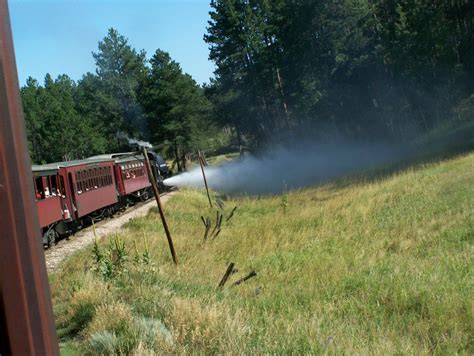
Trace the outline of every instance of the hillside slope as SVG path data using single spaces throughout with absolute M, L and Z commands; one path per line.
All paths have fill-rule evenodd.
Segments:
M 224 217 L 237 205 L 234 216 L 222 225 L 222 230 L 216 238 L 203 241 L 204 227 L 201 216 L 215 220 L 216 209 L 209 209 L 205 192 L 183 189 L 165 207 L 179 260 L 178 268 L 172 264 L 156 210 L 144 218 L 132 220 L 120 236 L 101 242 L 94 252 L 90 249 L 79 253 L 68 261 L 61 272 L 51 277 L 58 329 L 65 351 L 100 352 L 254 353 L 260 352 L 347 352 L 384 354 L 397 352 L 446 354 L 458 352 L 473 354 L 472 253 L 474 230 L 474 153 L 450 160 L 412 168 L 377 180 L 347 180 L 272 197 L 225 199 Z M 216 287 L 230 262 L 235 262 L 238 271 L 221 290 Z M 232 283 L 254 269 L 257 276 L 235 287 Z

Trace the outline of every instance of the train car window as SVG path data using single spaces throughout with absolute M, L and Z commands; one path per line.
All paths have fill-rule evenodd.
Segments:
M 82 193 L 81 185 L 82 187 L 81 180 L 81 172 L 79 171 L 77 172 L 76 173 L 77 177 L 76 179 L 77 189 L 77 193 L 80 194 Z
M 44 190 L 42 177 L 39 177 L 35 179 L 35 183 L 36 189 L 39 194 L 37 195 L 37 199 L 44 199 Z
M 48 189 L 50 196 L 52 192 L 50 191 L 52 190 L 51 187 L 51 178 L 52 177 L 49 176 L 45 177 L 46 181 L 46 185 L 48 188 Z
M 97 168 L 96 170 L 97 182 L 98 187 L 101 187 L 102 186 L 101 181 L 101 168 Z
M 60 188 L 63 196 L 66 196 L 65 191 L 65 187 L 64 180 L 63 176 L 60 176 Z
M 92 173 L 90 168 L 89 170 L 88 168 L 87 172 L 88 178 L 88 190 L 94 189 L 93 188 Z
M 57 181 L 57 176 L 51 176 L 50 178 L 51 186 L 51 191 L 53 196 L 59 196 L 61 195 L 59 190 L 58 179 Z
M 84 172 L 84 182 L 83 180 L 84 186 L 84 190 L 87 191 L 88 191 L 90 187 L 89 184 L 88 173 L 85 169 Z
M 50 198 L 51 196 L 51 191 L 50 186 L 49 177 L 42 177 L 42 181 L 43 187 L 44 197 L 46 198 Z
M 96 179 L 95 177 L 97 183 L 98 184 L 96 184 L 99 189 L 102 186 L 100 182 L 100 169 L 98 168 L 97 167 L 95 171 L 96 175 Z

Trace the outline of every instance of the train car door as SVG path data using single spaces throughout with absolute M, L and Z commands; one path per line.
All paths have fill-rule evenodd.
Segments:
M 73 208 L 73 213 L 76 218 L 78 218 L 78 208 L 77 201 L 75 195 L 75 185 L 72 172 L 68 172 L 67 177 L 68 175 L 68 184 L 70 193 L 70 197 Z
M 62 167 L 59 173 L 59 183 L 62 200 L 63 217 L 66 221 L 71 219 L 75 219 L 76 215 L 75 212 L 75 208 L 74 195 L 71 187 L 67 177 L 67 172 L 66 168 Z

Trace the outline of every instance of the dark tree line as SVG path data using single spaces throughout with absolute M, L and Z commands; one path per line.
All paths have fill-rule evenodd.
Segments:
M 342 133 L 350 137 L 369 138 L 410 139 L 413 135 L 430 130 L 446 121 L 463 119 L 464 107 L 474 105 L 474 77 L 474 2 L 467 0 L 276 0 L 216 0 L 211 2 L 212 10 L 207 33 L 204 37 L 210 46 L 210 57 L 217 65 L 216 78 L 207 89 L 222 122 L 234 127 L 239 138 L 242 134 L 258 143 L 278 139 L 283 133 L 305 131 L 317 136 L 330 132 Z
M 212 131 L 211 112 L 211 104 L 204 94 L 204 90 L 188 75 L 183 73 L 179 65 L 166 53 L 158 49 L 149 61 L 144 52 L 138 52 L 115 29 L 110 29 L 107 36 L 99 42 L 98 51 L 93 54 L 96 64 L 96 74 L 88 73 L 76 83 L 66 75 L 61 75 L 54 81 L 48 73 L 42 85 L 30 77 L 21 91 L 32 160 L 38 163 L 85 157 L 99 153 L 127 150 L 127 141 L 122 137 L 127 136 L 144 140 L 149 140 L 177 159 L 179 168 L 183 168 L 184 153 L 201 148 L 206 145 L 204 138 Z
M 474 119 L 474 2 L 466 0 L 215 0 L 211 2 L 210 21 L 204 39 L 210 46 L 210 58 L 216 65 L 215 77 L 203 89 L 166 53 L 158 49 L 149 59 L 143 51 L 136 51 L 117 30 L 111 29 L 93 54 L 97 72 L 85 74 L 76 84 L 66 74 L 54 79 L 48 74 L 42 84 L 31 78 L 21 90 L 32 158 L 36 163 L 83 157 L 98 153 L 127 149 L 121 133 L 151 142 L 176 160 L 179 169 L 184 169 L 186 153 L 198 149 L 208 148 L 218 129 L 232 128 L 239 144 L 245 143 L 256 147 L 303 133 L 316 138 L 336 134 L 362 139 L 410 140 L 415 136 L 443 125 Z

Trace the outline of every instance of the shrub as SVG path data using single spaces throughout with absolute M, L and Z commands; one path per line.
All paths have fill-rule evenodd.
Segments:
M 113 354 L 129 354 L 138 345 L 139 339 L 138 333 L 135 324 L 134 318 L 130 308 L 126 305 L 119 302 L 106 305 L 102 305 L 97 307 L 94 319 L 89 325 L 86 331 L 90 352 L 94 353 L 94 348 L 113 348 Z

